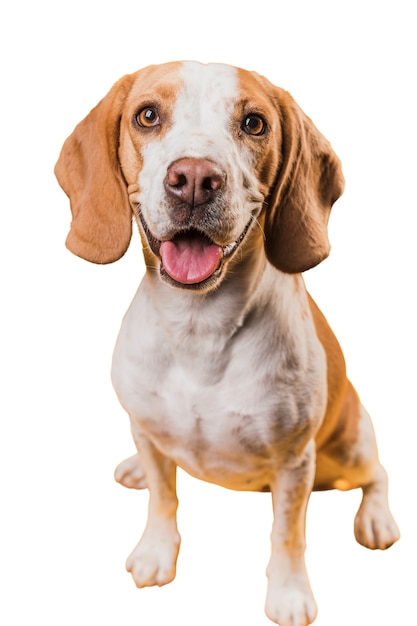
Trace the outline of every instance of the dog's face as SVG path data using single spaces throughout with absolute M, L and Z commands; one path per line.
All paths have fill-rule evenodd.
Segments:
M 158 267 L 161 279 L 176 287 L 205 291 L 216 287 L 225 275 L 230 262 L 246 249 L 265 246 L 267 258 L 282 271 L 298 272 L 313 266 L 328 255 L 327 221 L 331 205 L 342 192 L 343 182 L 339 161 L 330 146 L 288 94 L 255 73 L 220 64 L 203 65 L 195 62 L 176 62 L 147 68 L 121 79 L 78 127 L 65 144 L 56 168 L 58 179 L 70 198 L 74 217 L 67 245 L 76 254 L 96 262 L 111 262 L 124 254 L 130 239 L 130 218 L 132 210 L 138 222 L 144 242 L 145 259 L 149 268 Z
M 146 71 L 131 89 L 122 119 L 119 155 L 122 169 L 129 184 L 129 197 L 151 252 L 160 260 L 160 276 L 172 285 L 200 290 L 215 286 L 226 273 L 226 266 L 254 229 L 262 237 L 259 219 L 266 196 L 274 180 L 278 165 L 280 128 L 277 110 L 255 75 L 223 65 L 201 65 L 193 63 L 173 64 L 168 73 L 165 66 Z

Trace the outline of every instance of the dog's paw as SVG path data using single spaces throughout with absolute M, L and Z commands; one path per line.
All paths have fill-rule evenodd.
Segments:
M 176 570 L 176 563 L 180 545 L 180 537 L 178 533 L 157 533 L 147 530 L 138 544 L 128 558 L 126 564 L 127 571 L 130 572 L 137 587 L 141 588 L 149 586 L 162 586 L 169 583 L 175 578 Z
M 307 626 L 313 622 L 317 615 L 317 607 L 309 585 L 308 580 L 303 581 L 298 579 L 289 577 L 284 584 L 269 582 L 265 608 L 265 613 L 270 620 L 280 626 Z
M 397 525 L 391 513 L 385 500 L 374 495 L 363 498 L 361 505 L 355 518 L 354 527 L 355 538 L 360 544 L 370 549 L 379 549 L 383 550 L 388 548 L 396 542 L 400 537 L 400 533 Z
M 114 476 L 116 481 L 126 487 L 140 490 L 141 489 L 147 488 L 147 484 L 143 468 L 137 453 L 121 462 L 115 469 Z

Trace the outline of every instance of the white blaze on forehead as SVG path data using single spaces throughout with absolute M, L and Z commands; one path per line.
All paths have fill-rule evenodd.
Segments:
M 178 94 L 176 100 L 169 130 L 162 139 L 164 162 L 168 161 L 168 165 L 178 159 L 186 157 L 208 158 L 227 166 L 228 156 L 233 149 L 230 132 L 230 124 L 233 108 L 238 98 L 238 80 L 235 68 L 220 64 L 212 64 L 206 65 L 195 62 L 183 62 L 181 69 L 182 84 L 178 85 Z
M 230 126 L 230 120 L 234 105 L 238 97 L 238 81 L 236 69 L 227 65 L 217 64 L 202 65 L 194 62 L 184 62 L 181 73 L 184 80 L 183 87 L 177 100 L 174 115 L 174 122 L 177 133 L 186 132 L 189 136 L 198 135 L 201 140 L 203 134 L 217 143 L 223 137 L 227 137 Z

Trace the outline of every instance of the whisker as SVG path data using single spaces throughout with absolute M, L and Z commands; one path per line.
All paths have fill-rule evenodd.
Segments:
M 256 226 L 257 227 L 259 228 L 262 233 L 262 234 L 264 241 L 266 241 L 266 237 L 265 232 L 262 226 L 259 221 L 255 216 L 253 219 L 253 220 Z

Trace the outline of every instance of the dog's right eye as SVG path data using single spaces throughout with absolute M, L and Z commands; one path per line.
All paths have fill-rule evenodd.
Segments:
M 259 136 L 264 134 L 266 129 L 266 123 L 260 115 L 256 114 L 248 114 L 244 119 L 241 127 L 244 132 L 249 135 L 254 136 Z
M 144 128 L 150 128 L 155 127 L 160 125 L 160 119 L 158 111 L 155 107 L 151 106 L 147 106 L 142 109 L 136 114 L 135 119 L 138 125 Z

